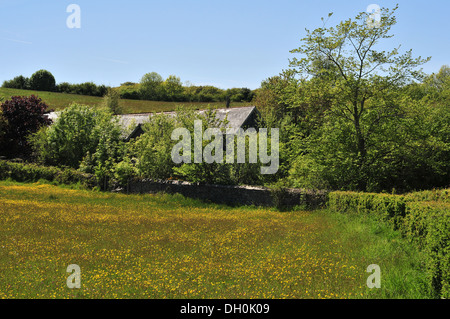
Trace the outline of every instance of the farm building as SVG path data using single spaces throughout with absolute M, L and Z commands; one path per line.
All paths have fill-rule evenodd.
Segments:
M 257 120 L 259 113 L 255 106 L 250 106 L 246 107 L 226 108 L 219 109 L 215 109 L 216 114 L 216 118 L 220 121 L 227 119 L 227 128 L 231 128 L 233 133 L 241 128 L 245 129 L 251 127 L 257 128 Z M 142 125 L 146 122 L 148 122 L 150 118 L 153 114 L 165 114 L 175 116 L 177 112 L 163 112 L 161 113 L 149 113 L 125 114 L 117 115 L 119 118 L 119 123 L 125 132 L 130 131 L 130 127 L 132 128 L 131 133 L 123 138 L 127 141 L 137 137 L 143 133 Z M 50 112 L 48 115 L 54 122 L 58 117 L 59 112 Z M 198 110 L 197 112 L 201 114 L 207 111 L 205 110 Z

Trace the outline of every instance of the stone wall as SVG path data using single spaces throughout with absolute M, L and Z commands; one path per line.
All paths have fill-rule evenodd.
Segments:
M 323 191 L 311 191 L 299 189 L 288 189 L 275 191 L 264 187 L 242 186 L 208 185 L 199 185 L 186 182 L 176 181 L 136 180 L 129 183 L 127 189 L 122 189 L 118 191 L 133 193 L 155 193 L 162 192 L 171 194 L 178 193 L 186 197 L 199 199 L 204 201 L 233 206 L 245 205 L 266 206 L 276 206 L 280 208 L 285 208 L 297 205 L 302 205 L 308 208 L 317 208 L 322 206 L 326 203 L 327 193 Z

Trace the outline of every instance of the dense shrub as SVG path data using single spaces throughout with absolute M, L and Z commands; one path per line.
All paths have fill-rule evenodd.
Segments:
M 107 93 L 103 96 L 102 106 L 109 110 L 115 115 L 121 114 L 122 113 L 122 109 L 120 105 L 120 93 L 113 89 L 108 89 Z
M 119 95 L 120 93 L 120 98 L 125 99 L 140 100 L 141 98 L 140 94 L 139 89 L 133 88 L 129 89 L 127 88 L 125 89 L 121 89 Z
M 29 144 L 27 138 L 30 134 L 34 133 L 42 127 L 49 125 L 51 121 L 45 114 L 48 110 L 48 106 L 39 98 L 33 95 L 29 97 L 12 96 L 10 100 L 5 101 L 1 106 L 1 112 L 4 119 L 2 123 L 4 134 L 4 142 L 0 147 L 0 152 L 3 154 L 11 157 L 16 156 L 28 156 L 30 152 Z
M 405 201 L 403 196 L 396 195 L 368 193 L 346 192 L 331 192 L 329 196 L 329 201 L 328 203 L 330 208 L 339 212 L 347 212 L 359 214 L 369 214 L 375 217 L 381 221 L 387 222 L 392 225 L 395 229 L 399 229 L 402 219 L 405 215 Z
M 42 130 L 33 135 L 31 139 L 37 157 L 40 162 L 47 165 L 62 166 L 62 165 L 78 169 L 81 163 L 88 155 L 92 156 L 92 165 L 91 170 L 96 166 L 100 164 L 105 165 L 108 160 L 110 165 L 116 159 L 122 157 L 122 132 L 116 118 L 106 109 L 94 108 L 87 106 L 74 104 L 62 111 L 55 123 L 47 129 Z M 85 172 L 92 173 L 92 171 Z
M 110 88 L 104 85 L 97 85 L 92 82 L 88 82 L 77 84 L 71 84 L 67 82 L 63 82 L 56 85 L 55 91 L 61 93 L 74 94 L 94 96 L 103 97 L 107 92 Z
M 406 206 L 406 216 L 404 220 L 402 230 L 405 236 L 417 244 L 426 252 L 427 257 L 426 264 L 430 279 L 430 284 L 434 291 L 441 297 L 446 298 L 450 298 L 450 204 L 443 202 L 408 202 Z
M 132 147 L 135 154 L 138 159 L 137 166 L 142 177 L 160 179 L 165 179 L 172 176 L 172 168 L 174 164 L 171 157 L 171 151 L 176 142 L 171 140 L 170 132 L 172 132 L 176 124 L 174 119 L 166 115 L 155 115 L 151 117 L 149 122 L 144 124 L 144 134 L 143 134 L 137 138 Z
M 114 171 L 114 175 L 115 179 L 119 182 L 120 185 L 127 185 L 130 180 L 134 177 L 138 175 L 138 171 L 136 167 L 134 165 L 129 158 L 127 158 L 115 165 Z
M 43 91 L 54 91 L 55 89 L 56 82 L 54 77 L 49 71 L 45 70 L 40 70 L 36 72 L 30 77 L 29 84 L 30 88 L 34 90 Z
M 450 190 L 445 190 L 418 192 L 405 195 L 397 195 L 366 193 L 346 192 L 330 192 L 328 206 L 331 210 L 343 213 L 363 214 L 374 217 L 389 224 L 395 229 L 399 230 L 404 236 L 423 250 L 426 256 L 425 262 L 430 280 L 429 283 L 437 297 L 450 298 L 450 213 L 449 194 Z
M 29 89 L 30 87 L 30 79 L 25 77 L 21 75 L 16 77 L 15 77 L 11 80 L 5 80 L 2 85 L 3 88 L 20 89 Z
M 21 182 L 36 182 L 40 180 L 45 180 L 51 182 L 56 182 L 62 184 L 80 184 L 85 187 L 92 188 L 96 186 L 96 180 L 93 175 L 87 174 L 68 168 L 62 169 L 50 166 L 40 166 L 36 164 L 16 163 L 0 160 L 0 180 L 4 180 L 9 178 Z

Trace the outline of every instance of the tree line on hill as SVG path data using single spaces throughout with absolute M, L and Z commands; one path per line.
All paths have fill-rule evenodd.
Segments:
M 255 92 L 247 88 L 239 88 L 221 89 L 214 86 L 207 85 L 203 86 L 197 86 L 189 84 L 182 84 L 179 77 L 171 75 L 164 79 L 157 72 L 152 72 L 144 75 L 139 83 L 129 82 L 122 83 L 121 86 L 115 89 L 119 94 L 122 99 L 148 100 L 155 101 L 196 102 L 251 102 L 255 95 Z M 73 84 L 66 82 L 56 84 L 55 79 L 51 72 L 44 70 L 38 70 L 29 78 L 22 75 L 17 76 L 10 80 L 3 81 L 2 88 L 44 91 L 73 94 L 103 97 L 112 88 L 104 85 L 98 85 L 92 82 L 88 82 L 77 84 Z

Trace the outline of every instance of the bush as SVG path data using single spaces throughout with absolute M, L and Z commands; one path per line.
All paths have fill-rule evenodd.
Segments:
M 34 90 L 43 91 L 54 91 L 56 86 L 56 82 L 54 77 L 49 71 L 45 70 L 39 70 L 32 75 L 30 79 L 30 88 Z
M 138 159 L 138 165 L 139 173 L 142 177 L 158 179 L 166 179 L 172 176 L 172 168 L 174 165 L 171 155 L 171 151 L 175 143 L 171 138 L 170 132 L 172 132 L 175 127 L 175 120 L 169 116 L 162 114 L 152 115 L 149 122 L 143 125 L 144 133 L 135 140 L 132 144 L 133 149 Z
M 94 108 L 87 106 L 73 104 L 62 112 L 55 123 L 47 129 L 38 132 L 31 139 L 36 153 L 41 163 L 56 166 L 67 166 L 75 169 L 79 168 L 80 163 L 88 154 L 92 154 L 94 166 L 100 162 L 104 163 L 111 158 L 121 157 L 121 153 L 120 149 L 122 145 L 121 128 L 110 112 L 104 109 Z
M 426 264 L 430 279 L 431 288 L 436 292 L 437 297 L 450 298 L 450 206 L 448 203 L 426 202 L 409 202 L 406 209 L 407 213 L 404 222 L 402 231 L 405 236 L 424 250 L 427 257 Z
M 396 195 L 368 193 L 346 192 L 331 192 L 329 195 L 328 205 L 330 209 L 334 210 L 341 213 L 351 213 L 371 215 L 381 221 L 386 222 L 392 225 L 394 229 L 399 229 L 402 219 L 405 215 L 405 201 L 403 196 Z
M 79 84 L 71 84 L 67 82 L 63 82 L 55 86 L 55 91 L 61 93 L 76 94 L 103 97 L 107 92 L 110 88 L 104 85 L 97 85 L 92 82 L 87 82 Z
M 28 156 L 31 151 L 27 138 L 31 134 L 36 132 L 42 127 L 51 124 L 51 120 L 44 114 L 47 112 L 48 107 L 41 99 L 33 95 L 29 97 L 12 96 L 11 99 L 6 101 L 1 105 L 2 115 L 6 121 L 2 123 L 4 134 L 5 143 L 1 147 L 5 149 L 1 151 L 10 156 Z
M 87 188 L 92 188 L 97 185 L 95 178 L 91 175 L 82 173 L 72 169 L 60 169 L 56 167 L 46 166 L 41 166 L 34 164 L 16 163 L 0 160 L 0 180 L 4 180 L 9 178 L 19 182 L 36 182 L 40 180 L 45 180 L 51 182 L 56 182 L 62 184 L 74 184 L 78 183 Z
M 131 161 L 132 160 L 126 159 L 124 159 L 124 160 L 120 162 L 115 166 L 114 171 L 114 177 L 116 178 L 120 185 L 124 186 L 127 185 L 131 178 L 135 176 L 137 176 L 138 172 Z
M 103 98 L 102 104 L 105 108 L 109 110 L 115 115 L 121 114 L 122 113 L 122 109 L 120 105 L 120 95 L 117 91 L 113 89 L 109 89 Z
M 120 98 L 124 99 L 128 99 L 139 100 L 141 99 L 140 93 L 138 89 L 128 89 L 124 90 L 121 90 L 120 93 Z

